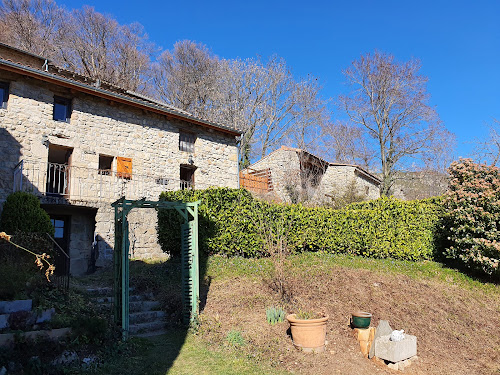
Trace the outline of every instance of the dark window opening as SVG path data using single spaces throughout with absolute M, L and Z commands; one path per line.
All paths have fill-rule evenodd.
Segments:
M 0 82 L 0 108 L 3 109 L 7 108 L 7 105 L 9 93 L 9 84 L 4 82 Z
M 111 175 L 112 173 L 112 166 L 114 158 L 113 156 L 101 155 L 99 155 L 99 161 L 98 174 L 105 175 Z
M 181 190 L 188 189 L 194 189 L 194 178 L 195 168 L 191 166 L 185 166 L 181 165 L 180 168 L 180 186 Z
M 64 98 L 56 96 L 54 96 L 54 106 L 53 119 L 57 121 L 59 121 L 70 122 L 71 114 L 71 99 Z
M 196 138 L 195 134 L 182 132 L 179 132 L 179 150 L 187 152 L 194 153 L 194 146 Z

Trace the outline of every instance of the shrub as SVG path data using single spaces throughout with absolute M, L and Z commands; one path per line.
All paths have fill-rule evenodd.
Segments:
M 9 234 L 13 234 L 18 232 L 29 233 L 45 233 L 54 234 L 54 229 L 50 221 L 49 215 L 41 208 L 39 199 L 35 196 L 31 194 L 23 192 L 15 192 L 8 196 L 3 206 L 2 214 L 0 220 L 0 230 Z
M 500 171 L 498 167 L 476 164 L 470 159 L 462 159 L 451 164 L 449 171 L 451 178 L 448 190 L 443 201 L 447 212 L 444 218 L 448 235 L 449 245 L 444 253 L 450 258 L 461 262 L 470 269 L 482 271 L 489 275 L 500 275 L 500 246 L 499 237 L 500 225 L 499 221 L 500 209 Z
M 353 254 L 383 258 L 389 257 L 412 260 L 432 258 L 436 251 L 435 234 L 441 213 L 439 200 L 430 200 L 405 202 L 390 198 L 381 198 L 375 201 L 352 204 L 341 210 L 326 207 L 308 208 L 301 205 L 272 204 L 254 199 L 246 190 L 219 188 L 195 191 L 188 190 L 162 193 L 160 199 L 172 201 L 191 201 L 202 200 L 199 209 L 199 240 L 200 248 L 210 254 L 218 253 L 231 256 L 236 255 L 250 257 L 266 255 L 265 244 L 259 225 L 262 219 L 271 222 L 286 221 L 288 234 L 287 242 L 293 251 L 322 251 Z M 180 251 L 180 219 L 171 220 L 174 211 L 159 210 L 158 217 L 159 241 L 164 250 L 175 254 Z
M 39 199 L 35 196 L 24 192 L 16 192 L 8 196 L 4 204 L 0 219 L 0 230 L 12 235 L 13 242 L 38 253 L 46 253 L 53 257 L 54 253 L 52 244 L 44 233 L 54 234 L 54 229 L 46 212 L 41 208 Z M 45 278 L 36 265 L 34 256 L 5 243 L 0 243 L 0 274 L 5 275 L 0 281 L 0 298 L 11 299 L 23 296 L 26 292 L 27 285 Z

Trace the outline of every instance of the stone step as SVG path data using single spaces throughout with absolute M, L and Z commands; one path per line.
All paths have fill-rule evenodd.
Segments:
M 136 301 L 134 302 L 130 302 L 129 305 L 129 309 L 130 313 L 135 312 L 142 312 L 154 310 L 159 310 L 161 304 L 157 301 Z
M 160 330 L 155 330 L 153 331 L 140 333 L 134 334 L 131 336 L 138 337 L 142 337 L 144 338 L 156 336 L 160 335 L 167 334 L 170 332 L 168 329 L 158 329 Z
M 163 330 L 165 329 L 165 322 L 162 320 L 156 320 L 154 321 L 142 323 L 132 324 L 129 325 L 129 334 L 132 335 L 150 333 Z
M 162 311 L 156 310 L 152 310 L 154 311 L 144 311 L 131 313 L 129 316 L 130 322 L 130 324 L 134 324 L 153 321 L 156 320 L 162 319 L 165 317 L 165 313 Z
M 113 288 L 111 287 L 98 287 L 94 288 L 87 288 L 85 291 L 89 294 L 94 297 L 103 296 L 111 296 L 113 293 Z
M 155 311 L 159 311 L 160 307 L 160 303 L 158 301 L 152 300 L 148 300 L 144 301 L 130 301 L 129 306 L 129 313 L 140 312 Z M 106 303 L 100 303 L 99 306 L 104 309 L 111 310 L 113 306 L 113 304 L 108 302 Z
M 94 297 L 109 297 L 113 295 L 113 288 L 111 287 L 96 287 L 92 288 L 88 288 L 84 290 L 89 294 Z M 134 291 L 134 287 L 130 287 L 129 290 L 130 292 Z
M 155 298 L 154 297 L 153 293 L 145 293 L 147 294 L 143 294 L 131 295 L 129 296 L 129 300 L 130 302 L 143 301 L 153 300 Z M 111 303 L 114 301 L 114 297 L 104 296 L 106 297 L 96 297 L 92 299 L 97 303 Z

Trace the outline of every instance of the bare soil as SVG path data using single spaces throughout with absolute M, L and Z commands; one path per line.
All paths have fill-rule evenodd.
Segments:
M 327 338 L 328 344 L 324 353 L 306 354 L 295 349 L 287 332 L 289 326 L 286 322 L 271 326 L 266 322 L 265 313 L 266 307 L 279 304 L 279 298 L 264 281 L 254 281 L 241 277 L 229 279 L 212 279 L 208 293 L 207 303 L 202 312 L 200 333 L 205 341 L 215 346 L 228 345 L 225 335 L 232 330 L 240 330 L 247 343 L 238 348 L 255 361 L 271 362 L 276 367 L 300 374 L 393 374 L 397 372 L 378 362 L 364 358 L 349 326 L 350 313 L 356 310 L 368 311 L 373 313 L 372 326 L 376 326 L 380 319 L 388 320 L 393 329 L 404 329 L 406 333 L 418 336 L 418 360 L 402 372 L 408 374 L 451 374 L 458 375 L 489 374 L 500 374 L 500 293 L 489 293 L 485 291 L 435 280 L 415 280 L 403 275 L 386 274 L 359 269 L 332 267 L 325 273 L 304 272 L 289 281 L 293 295 L 293 301 L 286 306 L 287 312 L 294 312 L 298 307 L 328 314 Z

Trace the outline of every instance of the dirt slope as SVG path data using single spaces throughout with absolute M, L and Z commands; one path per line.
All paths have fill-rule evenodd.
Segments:
M 327 329 L 327 351 L 321 354 L 304 354 L 294 349 L 290 338 L 287 334 L 288 323 L 271 326 L 265 321 L 265 308 L 278 303 L 277 297 L 264 282 L 240 278 L 212 280 L 206 304 L 201 316 L 201 334 L 205 340 L 216 345 L 227 344 L 225 337 L 230 330 L 239 330 L 248 343 L 238 349 L 257 361 L 270 361 L 278 367 L 299 374 L 382 374 L 398 373 L 378 363 L 363 358 L 348 326 L 349 313 L 359 309 L 372 312 L 374 316 L 371 324 L 376 326 L 380 319 L 389 320 L 393 329 L 402 329 L 418 338 L 418 361 L 403 372 L 407 374 L 450 374 L 459 375 L 500 374 L 500 293 L 488 293 L 484 291 L 439 281 L 417 281 L 403 275 L 391 275 L 362 270 L 333 267 L 327 271 L 315 272 L 311 270 L 295 276 L 291 283 L 295 302 L 287 306 L 288 311 L 298 307 L 329 313 L 330 318 Z

